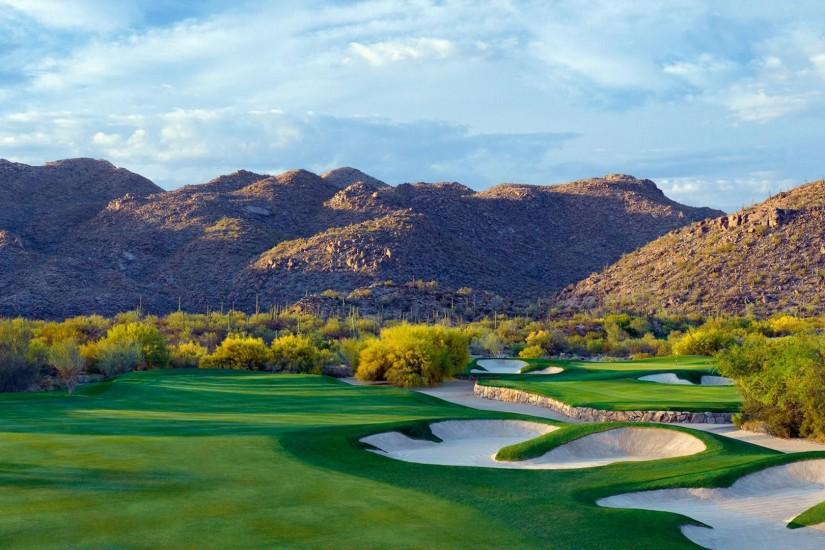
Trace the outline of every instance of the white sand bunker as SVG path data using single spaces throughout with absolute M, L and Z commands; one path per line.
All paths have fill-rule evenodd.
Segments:
M 689 380 L 680 378 L 674 373 L 659 373 L 640 377 L 639 380 L 643 381 L 647 381 L 665 384 L 684 385 L 695 385 Z M 729 378 L 719 376 L 703 375 L 700 380 L 700 385 L 719 386 L 733 385 L 733 381 Z
M 682 526 L 682 532 L 692 541 L 707 548 L 745 549 L 749 550 L 786 548 L 801 549 L 825 549 L 825 526 L 806 527 L 792 530 L 786 526 L 795 517 L 809 508 L 825 500 L 825 459 L 798 462 L 769 468 L 740 478 L 729 488 L 710 489 L 706 488 L 656 490 L 619 495 L 599 500 L 598 505 L 614 508 L 630 508 L 673 512 L 698 520 L 712 528 L 689 525 Z
M 472 420 L 470 421 L 444 421 L 431 424 L 430 429 L 442 442 L 414 439 L 398 432 L 389 432 L 363 437 L 361 441 L 379 449 L 378 453 L 400 460 L 418 463 L 463 466 L 518 467 L 495 461 L 494 456 L 501 448 L 531 439 L 557 429 L 553 426 L 533 422 L 510 420 Z
M 522 461 L 497 461 L 494 456 L 501 448 L 528 440 L 557 429 L 552 426 L 522 421 L 481 420 L 477 421 L 448 421 L 431 424 L 432 433 L 444 441 L 440 442 L 413 439 L 398 432 L 389 432 L 365 437 L 360 440 L 376 448 L 373 452 L 409 462 L 462 466 L 479 466 L 516 469 L 569 469 L 601 466 L 617 462 L 651 460 L 689 455 L 704 451 L 705 445 L 697 438 L 683 432 L 661 428 L 618 428 L 585 436 L 560 446 L 539 457 Z
M 486 359 L 477 361 L 477 365 L 483 369 L 474 368 L 469 372 L 474 373 L 509 374 L 517 374 L 521 373 L 522 369 L 528 366 L 527 362 L 521 360 L 511 359 Z M 552 366 L 541 370 L 533 371 L 527 374 L 557 374 L 564 370 L 559 367 Z
M 542 456 L 525 462 L 536 467 L 544 467 L 550 469 L 566 469 L 601 466 L 618 462 L 643 461 L 686 456 L 704 451 L 706 447 L 702 441 L 694 436 L 680 431 L 661 428 L 634 428 L 613 429 L 588 435 L 569 442 L 554 449 Z

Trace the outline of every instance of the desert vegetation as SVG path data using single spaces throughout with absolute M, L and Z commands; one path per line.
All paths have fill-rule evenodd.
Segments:
M 63 388 L 71 394 L 80 383 L 108 379 L 136 370 L 183 368 L 246 370 L 282 373 L 332 374 L 405 387 L 431 386 L 467 370 L 471 353 L 480 356 L 516 356 L 532 362 L 530 369 L 546 367 L 548 357 L 566 370 L 549 386 L 537 378 L 483 383 L 522 389 L 580 405 L 602 407 L 606 395 L 615 395 L 617 409 L 641 407 L 693 411 L 741 410 L 735 418 L 742 426 L 763 429 L 779 436 L 825 439 L 825 342 L 825 317 L 778 315 L 765 319 L 743 316 L 696 317 L 650 316 L 616 313 L 600 316 L 551 314 L 542 319 L 496 315 L 466 324 L 443 318 L 436 323 L 420 324 L 362 316 L 352 311 L 345 317 L 319 317 L 296 309 L 249 314 L 236 311 L 199 314 L 176 312 L 159 318 L 132 311 L 109 317 L 86 315 L 58 321 L 0 319 L 0 392 Z M 639 384 L 638 377 L 651 371 L 672 371 L 688 380 L 702 374 L 721 374 L 734 380 L 736 388 L 722 388 Z M 705 356 L 708 360 L 696 368 L 679 363 L 678 357 Z M 623 366 L 624 374 L 604 376 L 599 372 L 612 369 L 607 360 Z

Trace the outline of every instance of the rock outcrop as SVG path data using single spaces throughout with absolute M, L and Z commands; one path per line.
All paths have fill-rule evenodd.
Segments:
M 727 216 L 703 220 L 671 232 L 651 242 L 605 269 L 565 289 L 556 296 L 558 306 L 574 310 L 586 309 L 629 310 L 643 313 L 666 312 L 685 314 L 750 313 L 766 315 L 782 312 L 804 315 L 825 314 L 825 181 L 817 181 L 775 196 L 758 205 Z
M 539 406 L 552 409 L 572 418 L 587 422 L 643 422 L 666 423 L 703 423 L 716 424 L 731 423 L 733 413 L 721 412 L 652 411 L 654 410 L 618 411 L 573 406 L 552 398 L 514 389 L 482 385 L 475 383 L 473 393 L 477 396 L 487 399 Z

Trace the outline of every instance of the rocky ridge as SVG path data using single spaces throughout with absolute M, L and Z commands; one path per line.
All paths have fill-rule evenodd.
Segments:
M 703 220 L 671 232 L 627 255 L 607 269 L 563 290 L 557 297 L 558 304 L 569 309 L 626 309 L 640 312 L 717 313 L 752 313 L 766 315 L 781 312 L 813 315 L 825 311 L 825 182 L 817 181 L 774 196 L 762 203 L 729 215 Z
M 681 205 L 665 197 L 653 182 L 618 174 L 555 186 L 504 184 L 480 193 L 458 183 L 419 183 L 391 186 L 350 167 L 318 175 L 301 169 L 270 176 L 241 170 L 206 182 L 166 192 L 142 177 L 102 161 L 75 159 L 35 167 L 0 161 L 0 257 L 0 314 L 56 317 L 89 312 L 112 313 L 142 305 L 148 312 L 163 313 L 181 306 L 192 311 L 233 307 L 249 311 L 299 302 L 300 307 L 322 309 L 359 307 L 364 312 L 382 311 L 388 315 L 431 315 L 461 307 L 468 317 L 484 311 L 514 311 L 603 267 L 626 253 L 671 230 L 721 212 Z M 326 304 L 325 289 L 344 297 Z

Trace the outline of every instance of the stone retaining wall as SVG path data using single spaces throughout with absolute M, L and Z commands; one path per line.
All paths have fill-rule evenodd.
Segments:
M 732 413 L 708 412 L 660 411 L 614 411 L 572 406 L 552 398 L 514 389 L 480 385 L 476 383 L 472 391 L 476 396 L 487 399 L 540 406 L 555 410 L 565 415 L 579 420 L 591 422 L 648 422 L 671 423 L 700 423 L 719 424 L 731 422 Z

